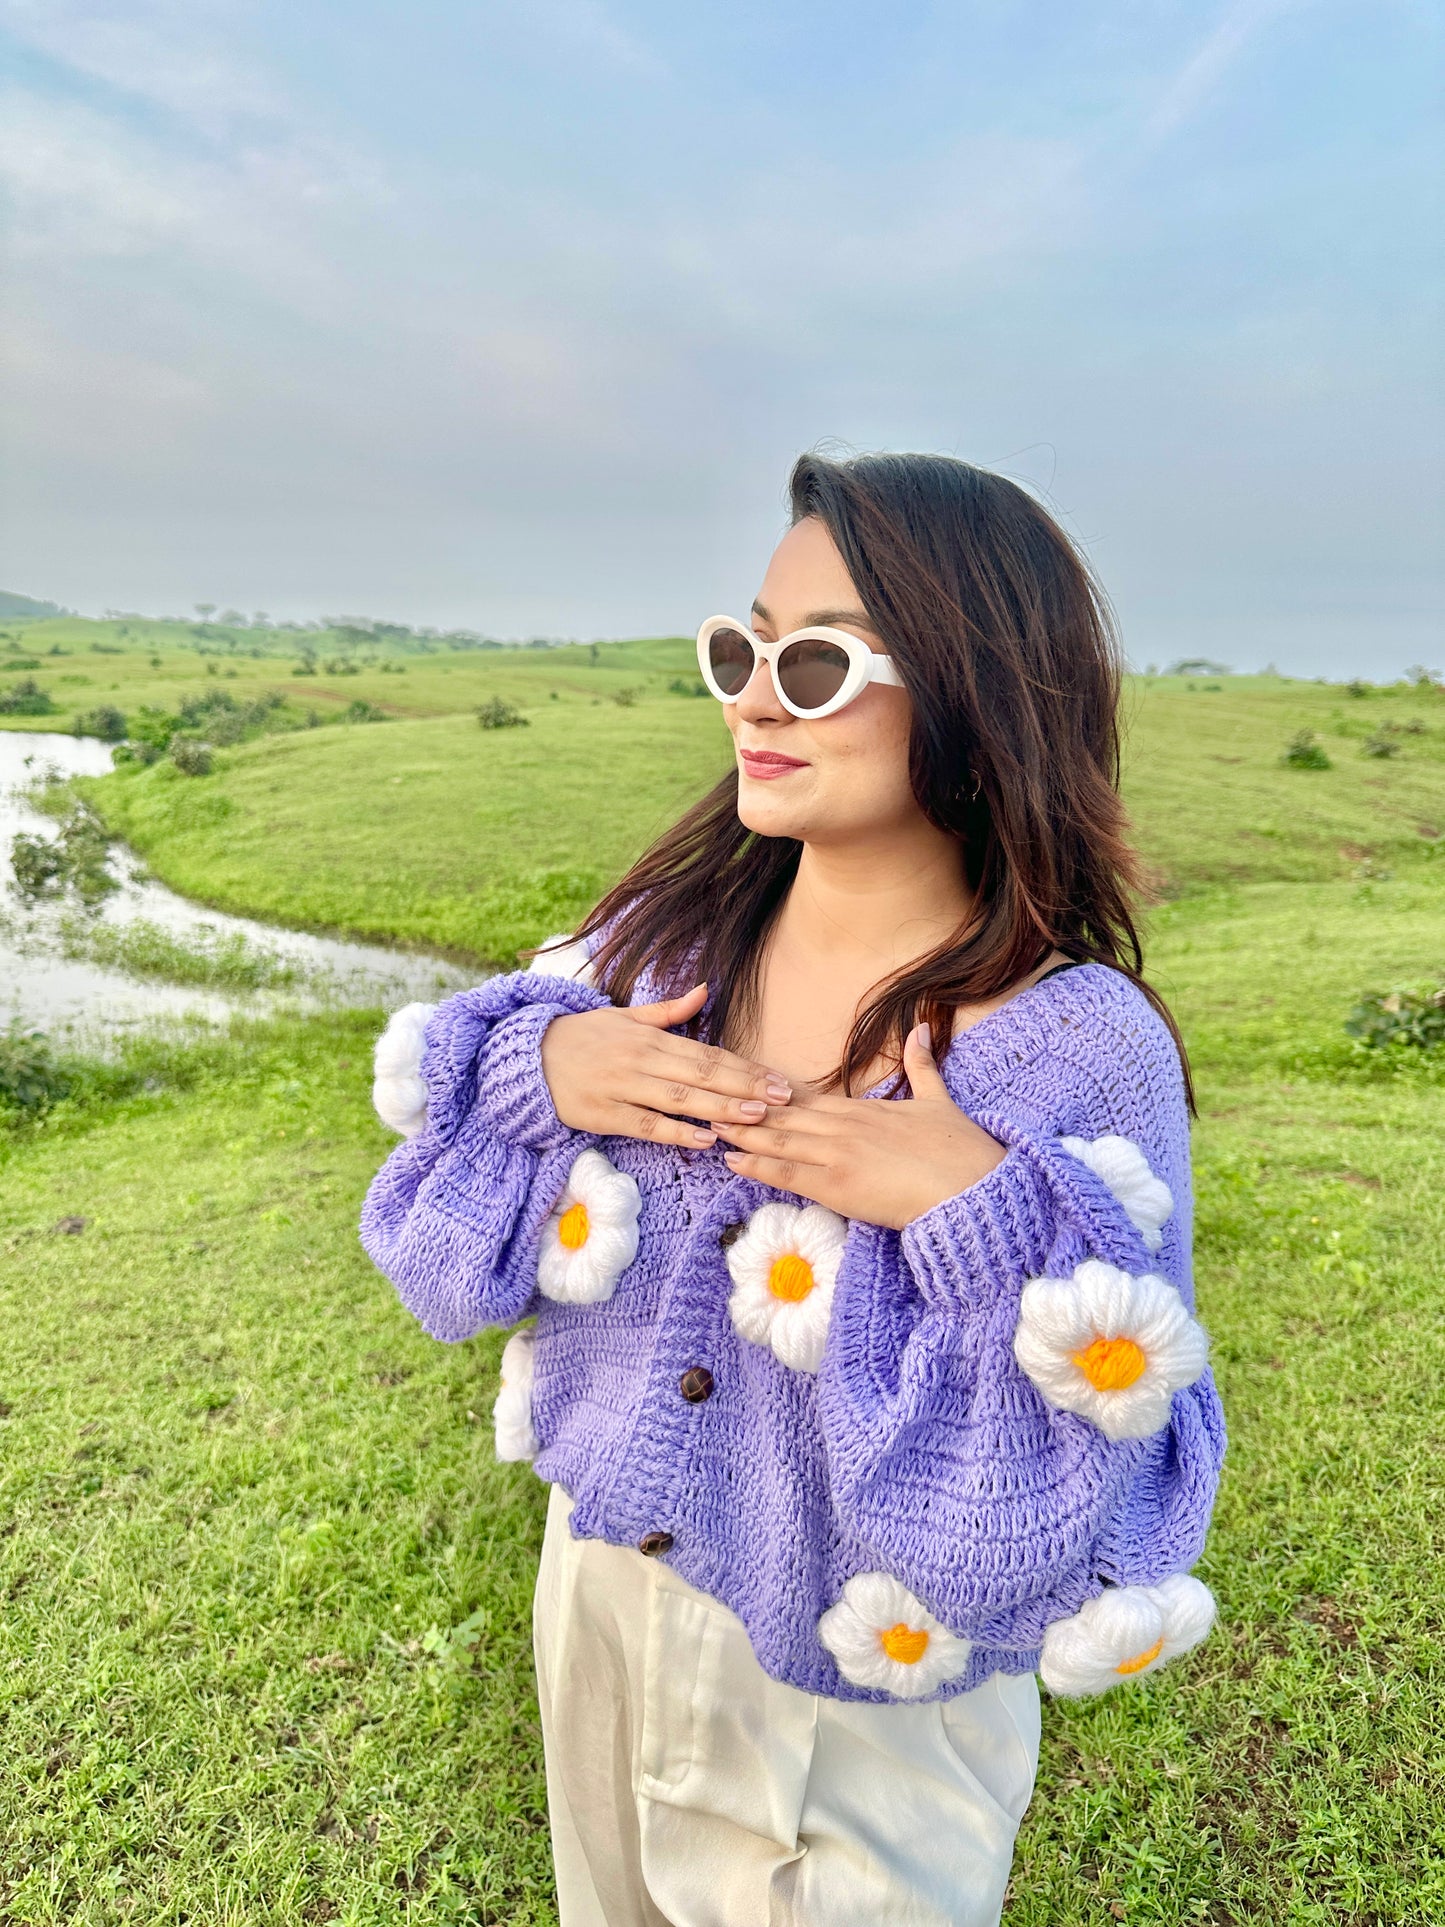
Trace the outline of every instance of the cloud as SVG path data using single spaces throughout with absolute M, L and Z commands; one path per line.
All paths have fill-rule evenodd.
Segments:
M 1213 28 L 1207 33 L 1184 62 L 1166 80 L 1155 97 L 1141 128 L 1145 150 L 1160 144 L 1199 112 L 1249 47 L 1276 19 L 1297 8 L 1301 0 L 1234 0 Z
M 621 25 L 597 0 L 525 0 L 525 21 L 530 30 L 565 50 L 574 59 L 584 62 L 600 59 L 615 70 L 646 81 L 664 81 L 672 78 L 672 69 L 653 46 Z
M 287 118 L 285 99 L 268 76 L 223 48 L 215 36 L 225 17 L 221 9 L 197 0 L 182 5 L 143 0 L 120 11 L 68 4 L 66 0 L 2 0 L 0 18 L 13 40 L 82 75 L 204 126 L 247 118 Z

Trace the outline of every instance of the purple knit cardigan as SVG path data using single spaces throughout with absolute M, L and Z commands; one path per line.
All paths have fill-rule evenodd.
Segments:
M 441 1003 L 425 1028 L 426 1128 L 392 1152 L 365 1198 L 361 1242 L 428 1333 L 450 1342 L 536 1314 L 533 1404 L 537 1474 L 570 1492 L 573 1534 L 629 1546 L 671 1535 L 664 1557 L 685 1579 L 738 1614 L 767 1673 L 802 1690 L 858 1701 L 891 1697 L 845 1679 L 818 1635 L 819 1620 L 854 1574 L 884 1572 L 902 1582 L 947 1629 L 973 1642 L 967 1668 L 927 1697 L 950 1698 L 995 1673 L 1036 1669 L 1045 1630 L 1111 1586 L 1153 1586 L 1193 1564 L 1203 1544 L 1224 1448 L 1223 1418 L 1209 1370 L 1172 1395 L 1164 1425 L 1148 1438 L 1116 1438 L 1043 1397 L 1012 1349 L 1024 1285 L 1035 1277 L 1068 1278 L 1086 1258 L 1165 1279 L 1192 1309 L 1188 1124 L 1177 1055 L 1165 1025 L 1122 974 L 1091 963 L 1038 983 L 954 1039 L 941 1069 L 955 1101 L 1008 1150 L 992 1172 L 898 1231 L 850 1221 L 819 1370 L 794 1371 L 731 1322 L 725 1234 L 767 1201 L 802 1201 L 730 1172 L 717 1149 L 691 1151 L 575 1132 L 558 1121 L 540 1065 L 540 1039 L 552 1018 L 605 1005 L 595 988 L 534 970 L 499 976 Z M 639 1250 L 605 1303 L 565 1304 L 538 1294 L 538 1242 L 578 1153 L 593 1145 L 640 1187 Z M 1156 1252 L 1108 1185 L 1060 1139 L 1129 1138 L 1173 1196 Z M 697 1403 L 679 1393 L 682 1376 L 698 1365 L 712 1374 L 712 1395 Z

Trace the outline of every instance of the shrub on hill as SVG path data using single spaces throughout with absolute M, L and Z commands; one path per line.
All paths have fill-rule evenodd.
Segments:
M 57 1061 L 42 1033 L 13 1026 L 0 1032 L 0 1110 L 36 1116 L 42 1114 L 68 1093 L 70 1081 Z
M 91 710 L 75 714 L 72 725 L 72 735 L 96 737 L 105 742 L 121 743 L 127 735 L 127 719 L 123 711 L 112 705 L 101 705 Z
M 204 776 L 211 773 L 213 766 L 213 754 L 211 745 L 195 738 L 177 735 L 172 738 L 168 751 L 170 760 L 181 773 L 190 776 Z
M 1417 984 L 1365 996 L 1346 1020 L 1345 1030 L 1368 1049 L 1395 1047 L 1432 1049 L 1445 1044 L 1445 984 Z
M 1312 730 L 1301 728 L 1290 742 L 1282 759 L 1286 766 L 1309 769 L 1327 769 L 1332 767 L 1331 761 Z
M 475 713 L 480 727 L 487 730 L 529 725 L 529 721 L 515 705 L 498 696 L 494 696 L 478 706 Z
M 0 714 L 43 715 L 53 713 L 56 707 L 50 695 L 31 676 L 19 680 L 5 690 L 0 690 Z

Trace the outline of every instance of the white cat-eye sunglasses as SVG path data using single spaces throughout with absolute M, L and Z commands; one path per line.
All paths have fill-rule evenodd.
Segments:
M 701 675 L 710 692 L 723 703 L 736 702 L 750 681 L 760 656 L 768 665 L 779 702 L 796 718 L 814 720 L 837 713 L 871 682 L 903 688 L 902 679 L 889 656 L 872 651 L 864 641 L 847 631 L 827 626 L 802 627 L 770 643 L 760 640 L 747 625 L 720 614 L 703 623 L 696 642 Z

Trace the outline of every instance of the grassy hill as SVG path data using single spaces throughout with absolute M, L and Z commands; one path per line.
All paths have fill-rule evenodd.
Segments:
M 192 897 L 283 922 L 435 947 L 509 964 L 519 947 L 576 918 L 644 843 L 727 765 L 727 738 L 716 705 L 699 697 L 691 643 L 681 640 L 511 650 L 443 649 L 425 656 L 380 643 L 329 656 L 322 638 L 309 665 L 295 656 L 301 644 L 274 631 L 251 643 L 167 642 L 137 625 L 32 624 L 27 648 L 58 708 L 52 717 L 0 717 L 18 727 L 68 727 L 72 713 L 111 703 L 131 719 L 222 690 L 242 704 L 274 692 L 281 700 L 264 733 L 220 754 L 213 775 L 193 780 L 166 763 L 123 771 L 90 789 L 91 798 L 166 880 Z M 1369 866 L 1408 874 L 1426 862 L 1445 825 L 1445 698 L 1436 687 L 1311 684 L 1274 678 L 1132 679 L 1126 792 L 1163 897 L 1234 883 L 1347 879 Z M 1299 730 L 1313 731 L 1334 765 L 1325 771 L 1288 767 L 1280 759 Z M 474 711 L 491 698 L 516 706 L 526 726 L 482 731 Z M 337 727 L 356 702 L 383 721 Z M 53 635 L 70 654 L 53 659 L 36 652 Z M 0 699 L 8 641 L 0 636 Z
M 493 1463 L 487 1421 L 501 1336 L 444 1349 L 421 1335 L 355 1246 L 357 1200 L 388 1144 L 366 1101 L 372 1017 L 350 1014 L 149 1047 L 134 1072 L 0 1137 L 0 1588 L 0 1732 L 11 1769 L 0 1795 L 0 1920 L 33 1923 L 553 1922 L 526 1614 L 545 1495 L 526 1469 Z M 1445 1369 L 1445 1052 L 1362 1052 L 1341 1026 L 1362 991 L 1445 972 L 1445 697 L 1429 689 L 1367 692 L 1269 679 L 1133 684 L 1127 791 L 1161 891 L 1148 922 L 1151 968 L 1184 1023 L 1201 1092 L 1195 1139 L 1198 1291 L 1231 1426 L 1231 1454 L 1203 1573 L 1220 1598 L 1221 1627 L 1187 1663 L 1092 1705 L 1047 1704 L 1040 1787 L 1023 1832 L 1006 1927 L 1262 1922 L 1361 1927 L 1445 1918 L 1445 1793 L 1438 1761 L 1445 1497 L 1435 1421 Z M 163 763 L 101 780 L 90 793 L 172 883 L 231 907 L 502 957 L 566 919 L 722 761 L 716 707 L 669 691 L 688 647 L 661 642 L 579 652 L 467 653 L 333 681 L 391 705 L 385 724 L 282 731 L 220 752 L 212 776 L 188 779 Z M 123 702 L 162 678 L 181 701 L 216 657 L 156 669 L 141 656 L 87 663 Z M 483 732 L 470 712 L 494 693 L 522 705 L 529 727 Z M 1299 729 L 1314 730 L 1333 767 L 1291 768 L 1279 759 Z M 280 687 L 278 662 L 244 658 L 234 680 Z

